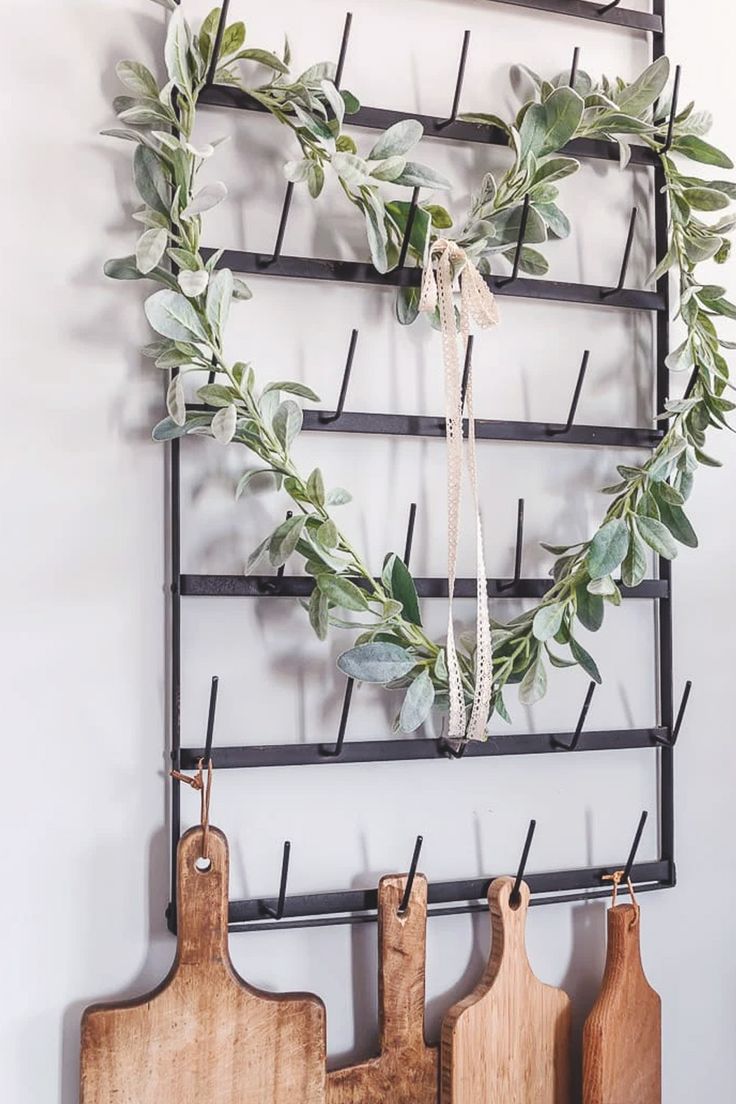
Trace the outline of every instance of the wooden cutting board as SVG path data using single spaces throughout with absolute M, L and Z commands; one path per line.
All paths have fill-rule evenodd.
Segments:
M 532 972 L 526 953 L 525 930 L 530 893 L 524 882 L 521 887 L 521 904 L 513 910 L 509 900 L 515 880 L 505 877 L 493 881 L 489 893 L 493 937 L 491 955 L 483 977 L 472 993 L 449 1010 L 443 1023 L 441 1049 L 441 1104 L 569 1104 L 569 1061 L 570 1001 L 563 991 L 541 983 Z
M 378 893 L 380 1056 L 357 1066 L 328 1074 L 328 1104 L 433 1104 L 437 1104 L 439 1092 L 438 1048 L 427 1046 L 424 1035 L 427 883 L 423 875 L 416 875 L 408 909 L 404 916 L 397 915 L 406 884 L 406 877 L 391 876 L 381 879 Z
M 661 1000 L 646 979 L 642 968 L 640 948 L 640 911 L 637 905 L 623 904 L 608 910 L 608 944 L 606 965 L 600 993 L 585 1024 L 583 1042 L 583 1064 L 584 1104 L 661 1104 Z
M 86 1010 L 82 1021 L 81 1104 L 324 1104 L 326 1072 L 325 1010 L 321 1000 L 311 995 L 268 995 L 248 985 L 237 976 L 230 961 L 228 947 L 228 849 L 225 837 L 216 829 L 209 829 L 210 870 L 201 873 L 195 866 L 202 847 L 202 828 L 193 828 L 182 837 L 178 850 L 178 945 L 176 959 L 167 979 L 148 996 L 116 1005 L 99 1005 Z

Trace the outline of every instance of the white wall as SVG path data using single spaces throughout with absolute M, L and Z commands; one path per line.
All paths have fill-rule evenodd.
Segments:
M 128 55 L 158 64 L 162 30 L 161 10 L 143 0 L 36 0 L 2 0 L 8 104 L 3 116 L 5 397 L 4 532 L 5 891 L 2 907 L 2 1069 L 8 1104 L 75 1104 L 79 1013 L 91 1000 L 141 993 L 162 977 L 174 952 L 162 915 L 166 904 L 163 453 L 147 436 L 158 409 L 160 380 L 136 350 L 147 339 L 138 286 L 107 283 L 99 272 L 104 258 L 130 251 L 134 202 L 128 150 L 96 135 L 111 119 L 115 60 Z M 640 857 L 656 855 L 653 755 L 633 752 L 535 760 L 380 765 L 219 774 L 213 816 L 232 839 L 233 896 L 275 893 L 282 840 L 292 839 L 294 891 L 374 884 L 379 874 L 406 868 L 416 832 L 425 834 L 423 866 L 430 878 L 473 877 L 512 866 L 530 815 L 540 821 L 530 869 L 614 862 L 624 854 L 641 808 L 653 812 Z M 727 582 L 735 545 L 732 438 L 724 433 L 713 447 L 727 467 L 701 475 L 691 510 L 703 547 L 682 554 L 675 568 L 675 683 L 696 685 L 677 756 L 678 889 L 642 900 L 646 967 L 665 1004 L 665 1101 L 684 1104 L 695 1095 L 725 1101 L 735 1076 L 736 981 L 730 929 L 736 869 L 730 844 L 734 751 L 729 713 L 734 599 Z M 448 110 L 463 29 L 474 31 L 462 107 L 511 112 L 507 67 L 519 59 L 546 73 L 566 67 L 577 43 L 586 69 L 632 76 L 647 60 L 645 38 L 588 23 L 540 16 L 480 0 L 353 0 L 354 33 L 344 79 L 367 103 L 433 112 Z M 203 600 L 185 605 L 183 739 L 200 742 L 210 674 L 222 677 L 217 740 L 226 743 L 329 739 L 336 730 L 343 689 L 332 664 L 341 641 L 319 646 L 295 604 Z M 362 330 L 348 404 L 355 409 L 441 412 L 438 340 L 424 326 L 399 331 L 388 291 L 262 280 L 232 326 L 232 351 L 253 360 L 261 378 L 303 377 L 332 402 L 353 325 Z M 479 415 L 554 420 L 564 416 L 582 350 L 591 348 L 591 364 L 579 416 L 585 422 L 648 424 L 650 320 L 633 314 L 504 299 L 502 327 L 477 341 Z M 442 443 L 308 435 L 298 449 L 357 495 L 343 517 L 373 563 L 401 542 L 410 501 L 420 505 L 414 564 L 419 575 L 444 570 Z M 602 509 L 598 494 L 621 452 L 481 444 L 490 573 L 510 569 L 516 497 L 527 497 L 526 572 L 547 570 L 537 542 L 588 533 Z M 245 978 L 271 989 L 313 989 L 327 1001 L 331 1062 L 370 1053 L 376 1039 L 374 926 L 237 935 L 232 954 Z M 245 459 L 207 446 L 186 451 L 185 571 L 235 571 L 285 505 L 268 494 L 234 508 L 230 481 Z M 272 242 L 283 188 L 279 170 L 285 136 L 268 120 L 207 111 L 202 130 L 235 137 L 216 169 L 232 183 L 232 202 L 209 226 L 211 243 L 266 250 Z M 616 274 L 631 202 L 648 205 L 648 176 L 590 164 L 564 188 L 575 234 L 549 251 L 556 277 L 606 284 Z M 715 140 L 734 151 L 728 43 L 735 19 L 718 0 L 670 0 L 670 53 L 684 65 L 684 93 L 716 112 Z M 654 723 L 652 608 L 630 602 L 593 642 L 606 676 L 590 713 L 592 727 Z M 604 906 L 592 904 L 535 908 L 529 924 L 530 954 L 540 977 L 569 988 L 581 1021 L 595 994 L 603 960 Z M 429 924 L 429 1031 L 435 1039 L 443 1012 L 477 977 L 487 946 L 486 920 L 436 919 Z M 334 0 L 261 5 L 239 1 L 253 43 L 274 47 L 288 28 L 299 64 L 334 56 L 345 12 Z M 286 251 L 363 257 L 361 232 L 330 192 L 317 207 L 298 197 Z M 531 715 L 514 705 L 516 730 L 569 728 L 583 699 L 585 676 L 559 672 L 546 702 Z M 423 156 L 457 180 L 456 212 L 485 166 L 503 164 L 499 152 L 426 142 Z M 348 738 L 381 736 L 391 716 L 384 695 L 357 693 Z M 630 279 L 643 281 L 650 260 L 645 216 Z M 444 605 L 432 603 L 428 620 L 441 633 Z M 462 574 L 472 571 L 471 548 L 464 543 Z M 458 603 L 459 620 L 472 619 L 472 603 Z M 196 817 L 195 800 L 184 793 L 185 815 Z

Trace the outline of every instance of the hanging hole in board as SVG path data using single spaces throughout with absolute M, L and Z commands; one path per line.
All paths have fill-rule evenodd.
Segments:
M 194 865 L 195 868 L 198 873 L 206 873 L 210 871 L 212 867 L 212 859 L 201 856 L 195 860 Z

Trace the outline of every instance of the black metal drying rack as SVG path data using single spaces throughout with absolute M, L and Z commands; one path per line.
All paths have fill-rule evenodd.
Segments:
M 291 597 L 308 595 L 313 579 L 285 576 L 231 576 L 181 573 L 180 440 L 170 443 L 170 515 L 171 763 L 175 770 L 194 770 L 201 758 L 210 758 L 217 769 L 344 764 L 426 759 L 442 759 L 450 770 L 452 755 L 442 741 L 418 738 L 379 739 L 352 743 L 345 738 L 354 683 L 347 681 L 339 730 L 334 744 L 285 744 L 250 746 L 212 746 L 217 683 L 214 679 L 205 747 L 181 747 L 180 731 L 181 649 L 181 602 L 194 597 Z M 674 829 L 674 749 L 690 691 L 688 682 L 675 720 L 673 700 L 672 639 L 672 586 L 670 561 L 659 558 L 656 577 L 622 593 L 624 600 L 654 600 L 657 610 L 657 668 L 659 724 L 653 728 L 588 731 L 583 728 L 595 684 L 591 684 L 573 732 L 493 736 L 486 742 L 467 745 L 466 757 L 531 754 L 559 754 L 649 747 L 657 758 L 659 837 L 659 859 L 637 864 L 634 860 L 646 816 L 642 818 L 626 865 L 639 892 L 675 886 Z M 633 211 L 617 285 L 606 287 L 519 278 L 518 263 L 526 223 L 522 216 L 512 276 L 486 278 L 496 294 L 655 312 L 656 408 L 661 411 L 668 396 L 669 296 L 667 276 L 661 278 L 654 292 L 624 287 L 636 216 Z M 355 890 L 287 896 L 290 843 L 286 843 L 278 897 L 230 902 L 231 931 L 367 922 L 376 919 L 377 890 Z M 339 281 L 388 286 L 417 286 L 421 270 L 402 265 L 382 275 L 371 264 L 286 256 L 282 252 L 293 187 L 288 185 L 272 254 L 226 250 L 220 263 L 239 272 L 273 277 Z M 657 429 L 576 425 L 575 415 L 589 357 L 586 351 L 566 422 L 544 423 L 476 420 L 477 439 L 653 449 L 663 434 Z M 336 409 L 306 413 L 307 431 L 444 437 L 444 419 L 411 415 L 344 411 L 357 336 L 354 330 Z M 653 60 L 663 56 L 665 0 L 653 0 L 651 14 L 584 0 L 488 0 L 538 11 L 606 23 L 651 34 Z M 362 106 L 349 124 L 381 130 L 406 117 L 420 120 L 428 137 L 487 144 L 506 144 L 501 133 L 457 119 L 469 39 L 465 32 L 450 117 L 440 118 Z M 535 904 L 588 899 L 609 894 L 604 877 L 618 864 L 527 875 Z M 481 911 L 491 877 L 429 884 L 430 915 Z M 489 596 L 497 598 L 541 597 L 551 580 L 522 578 L 523 501 L 519 503 L 514 577 L 488 580 Z M 631 161 L 654 170 L 655 255 L 662 257 L 667 249 L 667 206 L 659 160 L 649 149 L 634 147 Z M 200 100 L 209 105 L 251 111 L 264 110 L 243 91 L 212 84 L 216 63 Z M 618 147 L 605 141 L 585 140 L 570 143 L 568 151 L 578 157 L 618 160 Z M 176 902 L 176 849 L 181 832 L 180 787 L 171 783 L 172 902 Z M 446 597 L 448 581 L 437 578 L 416 579 L 419 597 Z M 351 20 L 347 16 L 335 81 L 339 85 L 346 56 Z M 459 579 L 456 596 L 475 596 L 474 579 Z M 215 46 L 216 59 L 227 19 L 229 0 L 225 0 Z M 410 555 L 415 515 L 414 505 L 410 515 L 406 557 Z M 176 929 L 175 906 L 168 905 L 169 927 Z M 532 822 L 520 871 L 525 867 L 533 828 Z M 421 836 L 411 866 L 416 870 Z M 411 233 L 411 211 L 404 242 Z M 576 49 L 572 73 L 578 69 Z M 412 212 L 419 200 L 415 189 Z

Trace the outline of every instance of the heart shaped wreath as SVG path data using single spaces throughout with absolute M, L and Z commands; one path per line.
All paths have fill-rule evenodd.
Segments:
M 144 64 L 122 61 L 117 71 L 128 92 L 113 105 L 125 128 L 104 132 L 135 143 L 134 178 L 144 206 L 132 216 L 145 227 L 132 256 L 107 262 L 106 275 L 118 279 L 149 279 L 164 286 L 146 301 L 146 316 L 159 338 L 143 351 L 171 375 L 167 418 L 152 431 L 158 441 L 196 433 L 245 446 L 261 463 L 243 474 L 235 494 L 240 497 L 257 474 L 269 473 L 296 505 L 298 510 L 264 539 L 248 560 L 247 572 L 265 558 L 278 568 L 297 553 L 315 584 L 308 606 L 310 624 L 322 640 L 331 625 L 360 629 L 355 646 L 339 657 L 338 668 L 354 679 L 406 690 L 396 725 L 404 733 L 418 729 L 434 708 L 449 708 L 448 648 L 426 635 L 412 575 L 397 554 L 388 555 L 378 580 L 337 524 L 331 511 L 351 498 L 343 488 L 326 489 L 321 470 L 301 474 L 292 458 L 292 446 L 303 422 L 298 400 L 319 401 L 309 387 L 290 380 L 258 386 L 252 366 L 224 360 L 223 337 L 232 300 L 251 298 L 247 286 L 219 263 L 219 253 L 204 261 L 200 247 L 202 215 L 226 198 L 225 184 L 197 185 L 198 173 L 215 148 L 193 142 L 198 101 L 211 66 L 216 65 L 215 82 L 242 88 L 294 134 L 302 155 L 284 166 L 286 177 L 319 197 L 328 171 L 336 174 L 345 197 L 363 216 L 372 260 L 381 273 L 398 265 L 412 203 L 385 197 L 385 187 L 447 189 L 449 182 L 409 156 L 423 134 L 419 123 L 408 119 L 387 129 L 364 157 L 342 127 L 360 105 L 353 94 L 335 86 L 335 66 L 324 62 L 293 78 L 287 41 L 282 55 L 245 46 L 246 28 L 241 21 L 226 27 L 216 63 L 212 61 L 221 10 L 212 11 L 196 34 L 173 0 L 155 0 L 172 11 L 164 52 L 168 80 L 162 88 Z M 619 142 L 622 166 L 629 160 L 631 137 L 659 155 L 669 207 L 669 244 L 652 277 L 676 270 L 679 282 L 678 314 L 687 330 L 685 340 L 666 358 L 669 369 L 692 373 L 685 397 L 668 402 L 660 416 L 669 426 L 650 459 L 639 467 L 618 466 L 618 481 L 602 491 L 613 499 L 591 540 L 568 546 L 543 546 L 555 556 L 551 587 L 539 604 L 507 624 L 492 622 L 492 686 L 480 733 L 494 711 L 508 720 L 502 690 L 515 683 L 525 705 L 541 699 L 547 687 L 547 667 L 581 666 L 593 680 L 602 681 L 596 663 L 576 637 L 577 623 L 594 632 L 601 627 L 606 606 L 622 601 L 614 570 L 629 588 L 645 579 L 648 549 L 671 560 L 680 544 L 695 548 L 698 539 L 683 509 L 699 465 L 720 466 L 704 450 L 708 428 L 722 429 L 734 403 L 724 397 L 730 373 L 722 350 L 736 348 L 717 334 L 716 320 L 736 316 L 724 288 L 699 282 L 695 267 L 702 261 L 727 259 L 736 220 L 727 210 L 736 196 L 735 183 L 687 175 L 680 159 L 731 170 L 732 160 L 704 139 L 712 120 L 691 103 L 670 118 L 669 61 L 662 57 L 631 83 L 603 78 L 597 84 L 584 72 L 547 81 L 524 69 L 535 91 L 511 124 L 488 114 L 465 115 L 465 119 L 504 130 L 514 162 L 498 179 L 487 173 L 452 244 L 482 273 L 490 273 L 499 255 L 512 260 L 526 200 L 527 212 L 520 268 L 538 277 L 549 269 L 539 244 L 569 234 L 569 222 L 557 203 L 559 182 L 580 167 L 563 149 L 575 138 L 598 138 Z M 453 222 L 443 205 L 421 201 L 409 227 L 408 256 L 423 267 Z M 456 654 L 464 710 L 476 701 L 477 659 L 475 647 L 461 642 Z M 419 288 L 398 292 L 398 321 L 411 324 L 419 311 Z M 206 410 L 187 408 L 184 376 L 204 372 L 216 375 L 195 394 Z M 251 88 L 243 75 L 254 64 L 269 70 L 269 80 Z

